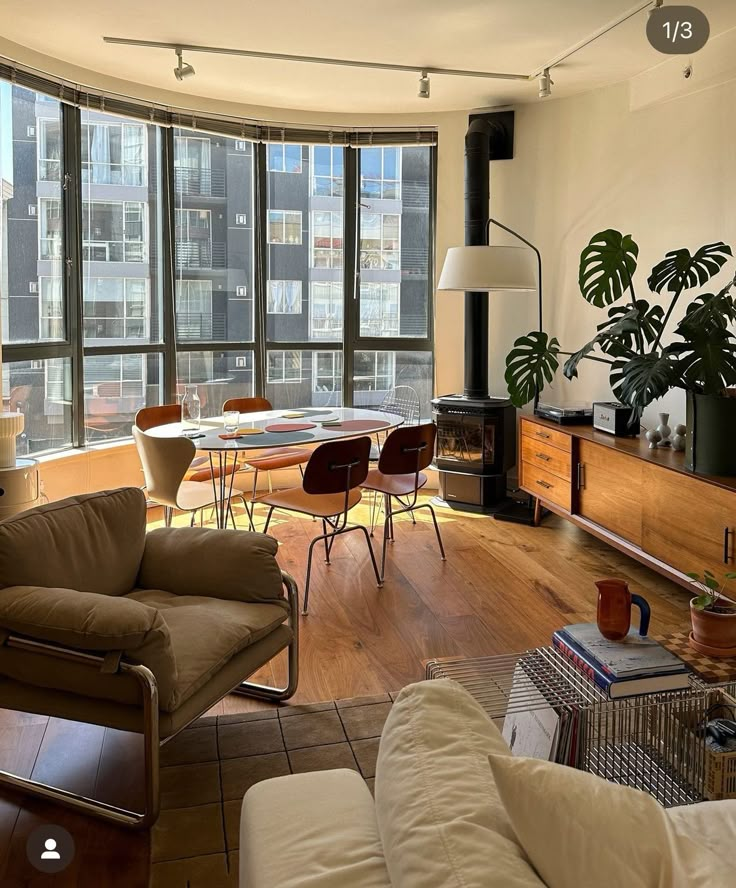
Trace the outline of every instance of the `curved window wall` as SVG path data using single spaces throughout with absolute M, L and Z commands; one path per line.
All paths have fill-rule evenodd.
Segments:
M 408 383 L 418 390 L 426 417 L 432 392 L 431 279 L 435 148 L 427 144 L 354 147 L 316 142 L 287 132 L 278 140 L 242 138 L 110 114 L 101 106 L 76 108 L 16 83 L 0 81 L 0 309 L 3 347 L 2 408 L 25 413 L 25 428 L 18 452 L 28 454 L 127 438 L 137 409 L 180 398 L 184 384 L 197 384 L 204 416 L 218 415 L 225 398 L 263 394 L 278 407 L 351 405 L 377 407 L 391 386 Z

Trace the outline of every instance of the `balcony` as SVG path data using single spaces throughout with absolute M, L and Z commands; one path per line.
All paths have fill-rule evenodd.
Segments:
M 181 269 L 223 269 L 227 267 L 227 256 L 226 245 L 222 243 L 213 244 L 208 241 L 190 241 L 176 241 L 176 268 Z
M 227 319 L 225 313 L 176 313 L 176 336 L 178 341 L 202 341 L 219 342 L 227 340 Z
M 219 197 L 225 198 L 225 170 L 199 169 L 193 169 L 181 167 L 174 167 L 174 185 L 176 194 L 184 196 Z

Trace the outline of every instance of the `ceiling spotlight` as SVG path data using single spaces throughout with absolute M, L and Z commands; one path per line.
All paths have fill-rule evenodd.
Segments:
M 426 99 L 430 99 L 430 79 L 427 71 L 422 71 L 419 81 L 419 86 L 418 97 Z
M 191 64 L 182 62 L 182 50 L 178 47 L 175 51 L 178 62 L 177 66 L 174 70 L 174 74 L 177 80 L 182 81 L 184 78 L 195 74 L 195 69 Z
M 540 99 L 548 97 L 551 95 L 551 89 L 553 82 L 551 79 L 549 68 L 545 68 L 543 72 L 539 76 L 538 82 L 539 86 L 539 90 L 538 94 Z

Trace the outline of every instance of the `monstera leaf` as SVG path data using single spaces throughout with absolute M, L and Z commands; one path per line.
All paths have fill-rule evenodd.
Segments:
M 559 365 L 557 358 L 560 348 L 558 340 L 554 338 L 550 339 L 546 333 L 539 331 L 534 331 L 517 339 L 511 352 L 507 355 L 505 376 L 511 400 L 515 406 L 521 407 L 533 399 L 536 393 L 544 388 L 545 382 L 550 384 Z
M 609 321 L 598 327 L 599 333 L 580 349 L 569 357 L 564 366 L 563 373 L 569 379 L 576 378 L 578 374 L 577 369 L 579 363 L 598 345 L 604 352 L 612 353 L 619 357 L 632 357 L 636 354 L 626 344 L 628 340 L 632 340 L 638 328 L 639 313 L 638 309 L 627 308 L 614 322 Z
M 660 293 L 666 287 L 669 292 L 677 293 L 698 285 L 703 285 L 718 273 L 732 253 L 731 247 L 722 242 L 703 245 L 693 256 L 686 248 L 666 253 L 664 259 L 654 267 L 647 281 L 651 290 Z
M 651 306 L 646 300 L 642 299 L 633 303 L 636 313 L 634 317 L 632 306 L 612 306 L 608 312 L 609 320 L 597 326 L 599 332 L 607 331 L 611 333 L 615 332 L 613 336 L 604 337 L 600 344 L 603 352 L 614 357 L 623 357 L 637 346 L 639 333 L 645 345 L 652 345 L 657 339 L 662 329 L 664 316 L 664 309 L 660 306 Z M 620 327 L 618 323 L 632 317 L 633 322 L 628 322 Z
M 668 345 L 665 352 L 677 360 L 677 373 L 680 385 L 688 390 L 717 396 L 725 388 L 736 385 L 736 340 L 731 332 L 724 327 L 689 326 L 681 324 L 676 332 L 684 338 L 684 342 L 678 342 Z
M 678 332 L 692 328 L 708 329 L 725 328 L 736 321 L 736 303 L 730 292 L 731 282 L 729 285 L 717 294 L 699 294 L 686 310 L 685 315 L 678 326 Z
M 637 356 L 626 362 L 618 361 L 613 364 L 610 379 L 611 386 L 618 400 L 636 409 L 639 417 L 645 407 L 662 396 L 675 384 L 677 366 L 668 353 L 653 352 L 642 356 Z
M 579 270 L 579 284 L 582 295 L 590 303 L 598 307 L 605 307 L 617 301 L 629 285 L 637 266 L 638 246 L 628 234 L 624 235 L 614 229 L 608 229 L 593 236 L 588 245 L 581 254 Z

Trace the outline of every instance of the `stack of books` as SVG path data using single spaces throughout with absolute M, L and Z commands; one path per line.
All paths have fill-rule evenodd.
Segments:
M 569 625 L 553 633 L 553 647 L 570 662 L 577 670 L 586 676 L 613 700 L 643 694 L 680 690 L 689 688 L 689 670 L 685 663 L 653 639 L 639 636 L 636 630 L 632 630 L 622 641 L 609 641 L 602 636 L 595 623 Z

